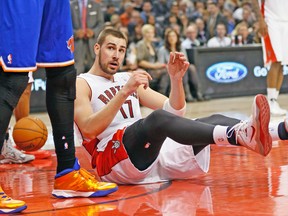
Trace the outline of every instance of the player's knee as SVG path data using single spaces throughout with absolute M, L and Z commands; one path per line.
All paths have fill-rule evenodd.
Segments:
M 50 94 L 56 96 L 67 96 L 69 99 L 74 100 L 76 96 L 76 71 L 74 65 L 70 65 L 72 66 L 53 68 L 48 68 L 46 69 L 47 77 L 47 92 L 48 96 Z
M 1 101 L 4 101 L 10 106 L 14 109 L 16 106 L 20 98 L 28 83 L 28 73 L 24 72 L 25 73 L 6 73 L 1 71 L 0 90 L 1 94 L 0 95 Z
M 151 113 L 146 119 L 149 123 L 148 123 L 152 129 L 153 128 L 156 132 L 159 129 L 163 128 L 163 126 L 168 125 L 172 123 L 175 116 L 168 112 L 164 110 L 160 109 L 158 109 Z

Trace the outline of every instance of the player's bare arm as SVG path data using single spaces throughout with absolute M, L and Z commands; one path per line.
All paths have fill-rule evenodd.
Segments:
M 77 89 L 75 104 L 75 121 L 77 125 L 85 137 L 92 139 L 104 131 L 110 124 L 113 120 L 127 98 L 131 94 L 136 91 L 141 84 L 143 88 L 147 88 L 149 84 L 149 80 L 151 77 L 148 73 L 144 71 L 140 71 L 139 73 L 132 73 L 130 78 L 126 84 L 107 104 L 104 108 L 99 111 L 94 113 L 92 107 L 90 103 L 91 95 L 91 91 L 88 85 L 84 79 L 78 78 L 76 83 Z M 98 123 L 101 122 L 101 124 Z
M 267 35 L 268 31 L 267 23 L 265 21 L 261 13 L 261 11 L 259 5 L 258 0 L 253 0 L 251 1 L 253 10 L 259 23 L 259 32 L 261 36 L 263 36 Z M 261 0 L 262 4 L 265 3 L 265 0 Z
M 178 110 L 182 109 L 185 105 L 185 96 L 182 79 L 188 68 L 190 64 L 187 60 L 185 55 L 182 53 L 178 52 L 172 53 L 171 51 L 167 68 L 170 78 L 171 85 L 171 89 L 169 97 L 169 102 L 172 107 L 177 110 Z

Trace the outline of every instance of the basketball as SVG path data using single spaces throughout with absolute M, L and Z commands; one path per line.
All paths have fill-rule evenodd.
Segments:
M 47 140 L 48 134 L 47 128 L 43 121 L 38 118 L 34 117 L 25 117 L 16 122 L 16 123 L 13 129 L 12 135 L 15 143 L 17 147 L 21 150 L 28 151 L 34 151 L 38 150 L 43 147 Z

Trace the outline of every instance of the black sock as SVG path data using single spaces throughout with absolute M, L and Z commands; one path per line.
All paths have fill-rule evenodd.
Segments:
M 236 130 L 232 129 L 233 130 L 232 132 L 230 131 L 232 127 L 230 127 L 232 126 L 228 127 L 226 132 L 228 141 L 231 145 L 235 145 L 239 146 L 239 144 L 237 144 L 236 139 L 235 131 Z
M 284 122 L 281 122 L 278 127 L 278 134 L 280 139 L 283 140 L 288 140 L 288 133 L 285 128 Z
M 9 133 L 7 131 L 5 135 L 5 140 L 8 140 L 9 138 Z
M 57 156 L 57 173 L 58 173 L 66 169 L 72 168 L 74 166 L 75 160 L 75 151 L 74 140 L 74 136 L 70 137 L 69 136 L 69 135 L 66 136 L 62 134 L 62 135 L 55 133 L 53 133 L 53 137 L 55 144 L 56 142 L 55 149 Z

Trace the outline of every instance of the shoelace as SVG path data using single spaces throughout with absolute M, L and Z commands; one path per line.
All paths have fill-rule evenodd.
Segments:
M 90 173 L 84 169 L 83 168 L 79 168 L 81 169 L 79 170 L 81 175 L 85 178 L 87 179 L 96 180 L 95 176 L 94 176 Z
M 238 136 L 239 132 L 245 130 L 248 126 L 248 122 L 245 120 L 241 120 L 240 123 L 237 124 L 232 127 L 227 133 L 227 137 L 228 139 L 232 137 L 233 133 L 234 131 L 235 133 L 235 140 L 237 145 L 238 143 Z
M 9 201 L 13 199 L 11 198 L 4 193 L 5 192 L 0 192 L 1 200 L 2 201 Z

